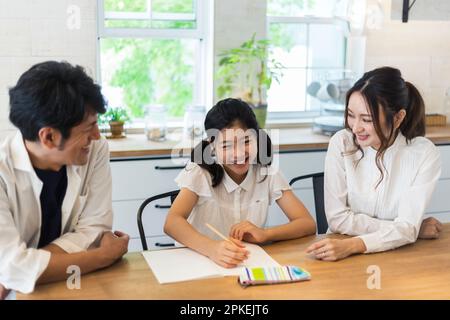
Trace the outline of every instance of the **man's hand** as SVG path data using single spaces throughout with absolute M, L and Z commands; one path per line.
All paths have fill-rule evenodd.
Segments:
M 102 237 L 99 248 L 102 254 L 105 259 L 105 267 L 113 263 L 117 260 L 121 258 L 126 252 L 127 254 L 128 248 L 129 236 L 125 233 L 118 231 L 113 232 L 115 233 L 109 232 L 105 232 Z
M 10 291 L 11 290 L 7 290 L 1 283 L 0 285 L 0 300 L 4 300 L 9 293 Z
M 67 266 L 76 265 L 82 270 L 82 275 L 108 266 L 114 263 L 126 253 L 128 248 L 129 236 L 124 233 L 117 231 L 113 232 L 105 232 L 102 236 L 99 247 L 84 251 L 72 253 L 65 253 L 62 249 L 55 245 L 47 246 L 45 249 L 51 252 L 49 264 L 37 281 L 37 284 L 41 284 L 46 283 L 63 280 L 67 280 Z
M 418 237 L 421 239 L 435 239 L 439 237 L 441 231 L 443 226 L 441 222 L 436 219 L 432 217 L 430 217 L 424 220 L 423 220 L 422 224 L 420 228 L 419 235 Z

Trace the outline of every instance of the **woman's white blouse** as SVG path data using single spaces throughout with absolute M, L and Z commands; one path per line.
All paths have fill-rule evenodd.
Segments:
M 376 252 L 388 250 L 416 241 L 424 215 L 441 172 L 440 154 L 434 143 L 423 137 L 416 137 L 408 143 L 403 135 L 399 134 L 393 145 L 386 150 L 383 161 L 385 168 L 384 177 L 380 184 L 376 187 L 380 177 L 380 173 L 375 162 L 376 150 L 370 147 L 363 148 L 364 156 L 360 162 L 356 165 L 361 156 L 361 151 L 351 154 L 354 149 L 354 145 L 351 132 L 345 129 L 336 133 L 330 141 L 325 163 L 325 208 L 330 231 L 360 237 L 364 242 L 368 252 Z
M 205 226 L 205 223 L 209 223 L 217 229 L 224 235 L 228 235 L 232 226 L 237 223 L 247 220 L 259 227 L 264 227 L 268 213 L 268 205 L 279 199 L 282 195 L 282 191 L 291 189 L 288 183 L 281 172 L 272 167 L 264 167 L 257 165 L 251 165 L 244 181 L 239 185 L 234 182 L 225 171 L 222 182 L 213 189 L 211 175 L 206 170 L 201 168 L 198 164 L 190 162 L 186 167 L 177 177 L 175 181 L 180 188 L 186 188 L 197 194 L 199 198 L 197 203 L 189 216 L 188 221 L 195 229 L 204 235 L 212 239 L 221 240 L 218 236 Z

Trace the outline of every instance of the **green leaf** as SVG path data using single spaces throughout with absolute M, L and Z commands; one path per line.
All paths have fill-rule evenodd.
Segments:
M 242 43 L 239 47 L 226 50 L 220 53 L 219 67 L 217 71 L 216 76 L 220 83 L 217 88 L 217 94 L 219 98 L 230 96 L 237 94 L 245 95 L 243 98 L 249 99 L 251 103 L 261 103 L 263 91 L 269 89 L 272 83 L 272 78 L 278 81 L 282 74 L 277 71 L 283 67 L 281 64 L 273 59 L 268 60 L 268 53 L 271 42 L 267 39 L 257 40 L 255 32 L 250 39 Z M 253 101 L 256 97 L 257 101 Z

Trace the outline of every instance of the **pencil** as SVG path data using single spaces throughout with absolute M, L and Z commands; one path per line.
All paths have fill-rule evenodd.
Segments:
M 230 238 L 225 236 L 219 231 L 211 225 L 209 223 L 205 223 L 205 224 L 209 229 L 215 233 L 221 238 L 226 241 L 228 241 L 232 243 L 237 246 L 236 243 L 232 242 Z

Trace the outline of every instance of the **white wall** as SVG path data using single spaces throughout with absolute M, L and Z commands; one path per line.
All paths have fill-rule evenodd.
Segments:
M 7 119 L 8 107 L 7 87 L 14 85 L 20 75 L 35 63 L 51 59 L 64 60 L 84 66 L 90 75 L 96 77 L 96 0 L 0 0 L 0 140 L 6 130 L 11 129 Z M 442 112 L 445 89 L 450 86 L 450 21 L 422 21 L 412 20 L 405 24 L 391 18 L 391 0 L 381 0 L 385 13 L 385 20 L 382 30 L 367 30 L 367 47 L 365 63 L 366 70 L 385 65 L 400 67 L 406 79 L 416 84 L 424 95 L 428 112 Z M 266 34 L 265 14 L 266 10 L 266 2 L 261 0 L 215 0 L 214 41 L 214 52 L 215 56 L 224 50 L 238 46 L 255 32 L 258 38 L 264 38 Z M 79 6 L 81 15 L 81 28 L 77 30 L 69 30 L 66 23 L 70 15 L 67 11 L 70 5 Z M 217 57 L 213 63 L 217 66 Z M 445 111 L 450 117 L 450 110 Z
M 264 38 L 266 35 L 266 1 L 258 0 L 215 0 L 215 4 L 214 13 L 215 17 L 214 26 L 214 50 L 215 56 L 224 50 L 239 46 L 243 42 L 250 39 L 254 32 L 257 38 Z
M 427 112 L 445 112 L 450 121 L 450 110 L 443 110 L 443 103 L 445 90 L 450 87 L 450 21 L 438 21 L 434 20 L 422 21 L 410 19 L 408 23 L 402 23 L 401 20 L 391 19 L 391 0 L 381 0 L 385 14 L 385 20 L 382 30 L 367 30 L 366 70 L 385 65 L 398 67 L 402 72 L 405 79 L 417 85 L 424 97 Z M 412 8 L 411 12 L 416 14 L 421 7 L 417 6 Z
M 95 77 L 96 57 L 96 0 L 0 0 L 0 138 L 5 135 L 6 131 L 13 128 L 7 119 L 9 110 L 7 88 L 14 85 L 21 74 L 34 64 L 40 62 L 48 60 L 65 60 L 73 64 L 83 65 L 91 76 Z M 73 16 L 74 11 L 68 12 L 71 4 L 80 9 L 80 28 L 70 30 L 67 24 Z
M 12 128 L 7 119 L 9 109 L 8 104 L 7 87 L 14 85 L 21 74 L 33 64 L 50 59 L 57 60 L 66 60 L 74 64 L 79 64 L 85 67 L 91 76 L 96 77 L 96 0 L 0 0 L 0 138 L 7 130 Z M 261 0 L 215 0 L 214 14 L 216 18 L 214 22 L 214 57 L 226 49 L 238 46 L 256 32 L 257 38 L 264 38 L 266 34 L 265 18 L 266 10 L 266 2 Z M 70 15 L 67 11 L 70 5 L 80 6 L 81 20 L 81 28 L 77 30 L 70 30 L 65 26 Z M 217 65 L 217 58 L 213 63 Z
M 266 9 L 267 5 L 266 1 L 260 0 L 215 0 L 214 15 L 214 65 L 217 69 L 219 59 L 218 55 L 225 50 L 237 47 L 251 38 L 255 32 L 257 39 L 261 39 L 266 37 Z M 214 93 L 217 84 L 215 80 Z M 214 103 L 217 99 L 214 94 Z

